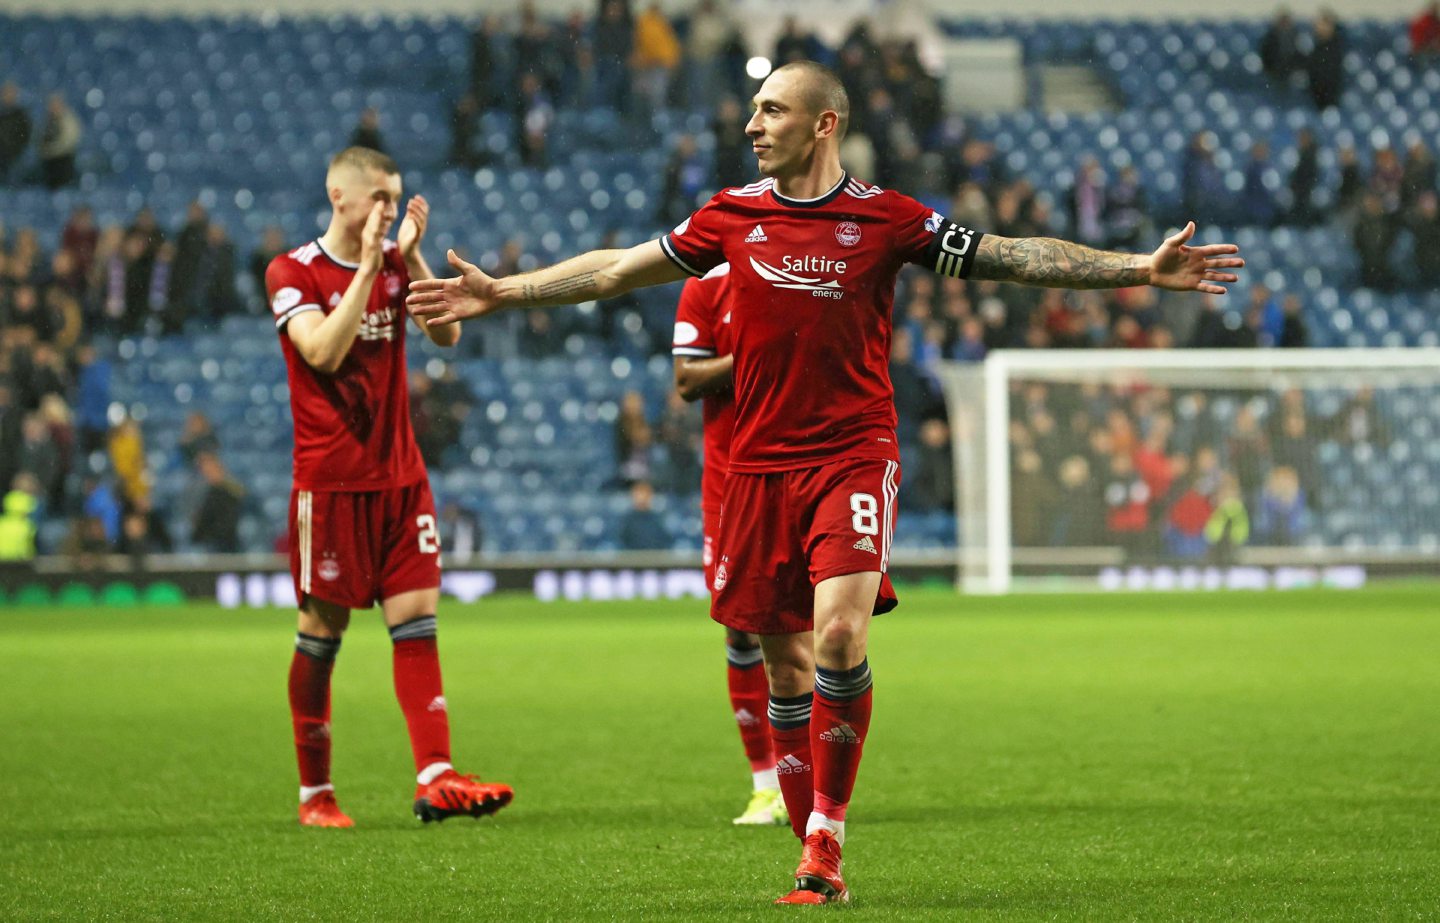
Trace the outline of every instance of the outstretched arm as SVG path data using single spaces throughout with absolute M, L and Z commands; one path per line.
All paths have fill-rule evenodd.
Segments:
M 625 250 L 595 250 L 547 268 L 496 280 L 449 250 L 448 260 L 462 275 L 450 279 L 413 280 L 406 303 L 412 313 L 430 325 L 444 325 L 514 307 L 548 307 L 611 298 L 637 288 L 685 279 L 685 273 L 665 255 L 658 242 L 653 240 Z
M 1236 274 L 1222 270 L 1243 267 L 1245 261 L 1237 256 L 1238 247 L 1230 243 L 1193 247 L 1186 245 L 1196 231 L 1192 221 L 1184 229 L 1166 240 L 1152 255 L 1130 254 L 1098 250 L 1071 242 L 1049 238 L 1007 238 L 986 234 L 977 250 L 971 277 L 1041 286 L 1080 289 L 1097 289 L 1149 285 L 1179 291 L 1195 291 L 1223 295 L 1227 290 L 1222 283 L 1238 282 Z

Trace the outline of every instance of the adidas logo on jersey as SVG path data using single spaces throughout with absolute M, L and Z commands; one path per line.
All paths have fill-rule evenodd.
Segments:
M 792 754 L 787 754 L 778 760 L 776 770 L 779 775 L 793 774 L 811 771 L 811 766 L 802 762 Z
M 878 554 L 877 550 L 873 542 L 869 536 L 864 536 L 852 546 L 856 550 L 860 550 L 868 552 L 872 554 Z
M 768 238 L 761 225 L 757 224 L 746 238 L 744 242 L 751 243 L 767 242 Z
M 819 735 L 820 739 L 830 742 L 856 744 L 860 743 L 860 738 L 849 724 L 841 724 Z

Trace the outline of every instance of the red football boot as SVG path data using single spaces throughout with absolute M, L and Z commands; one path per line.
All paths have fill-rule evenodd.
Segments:
M 332 791 L 326 790 L 318 793 L 299 806 L 299 823 L 304 826 L 327 828 L 349 828 L 354 826 L 353 820 L 340 810 Z
M 844 903 L 850 901 L 850 894 L 841 875 L 842 864 L 841 849 L 833 834 L 828 831 L 820 830 L 805 836 L 801 860 L 795 875 L 796 883 L 794 890 L 777 900 L 776 904 L 815 904 Z
M 481 783 L 474 775 L 462 775 L 452 770 L 447 770 L 428 784 L 417 786 L 414 812 L 417 818 L 427 823 L 461 815 L 479 818 L 495 813 L 513 800 L 514 792 L 510 786 L 499 783 Z

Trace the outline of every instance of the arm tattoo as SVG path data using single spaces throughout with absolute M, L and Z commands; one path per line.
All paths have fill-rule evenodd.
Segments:
M 542 284 L 523 283 L 522 298 L 526 303 L 544 302 L 581 292 L 594 291 L 595 285 L 595 272 L 584 272 Z
M 1049 238 L 1007 238 L 987 236 L 981 240 L 971 278 L 1014 282 L 1039 286 L 1079 289 L 1105 289 L 1149 284 L 1149 273 L 1143 256 L 1098 250 L 1070 242 Z

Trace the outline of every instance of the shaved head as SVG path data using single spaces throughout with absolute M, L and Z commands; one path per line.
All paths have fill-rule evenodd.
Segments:
M 784 65 L 776 70 L 775 74 L 784 74 L 792 78 L 807 108 L 816 115 L 825 111 L 834 111 L 838 118 L 836 140 L 843 138 L 847 129 L 850 116 L 850 105 L 848 95 L 840 79 L 829 67 L 811 60 L 801 60 Z
M 386 175 L 397 175 L 401 172 L 396 162 L 386 154 L 366 147 L 352 146 L 341 151 L 332 158 L 327 173 L 327 184 L 337 172 L 348 169 L 354 169 L 363 172 L 377 170 Z

